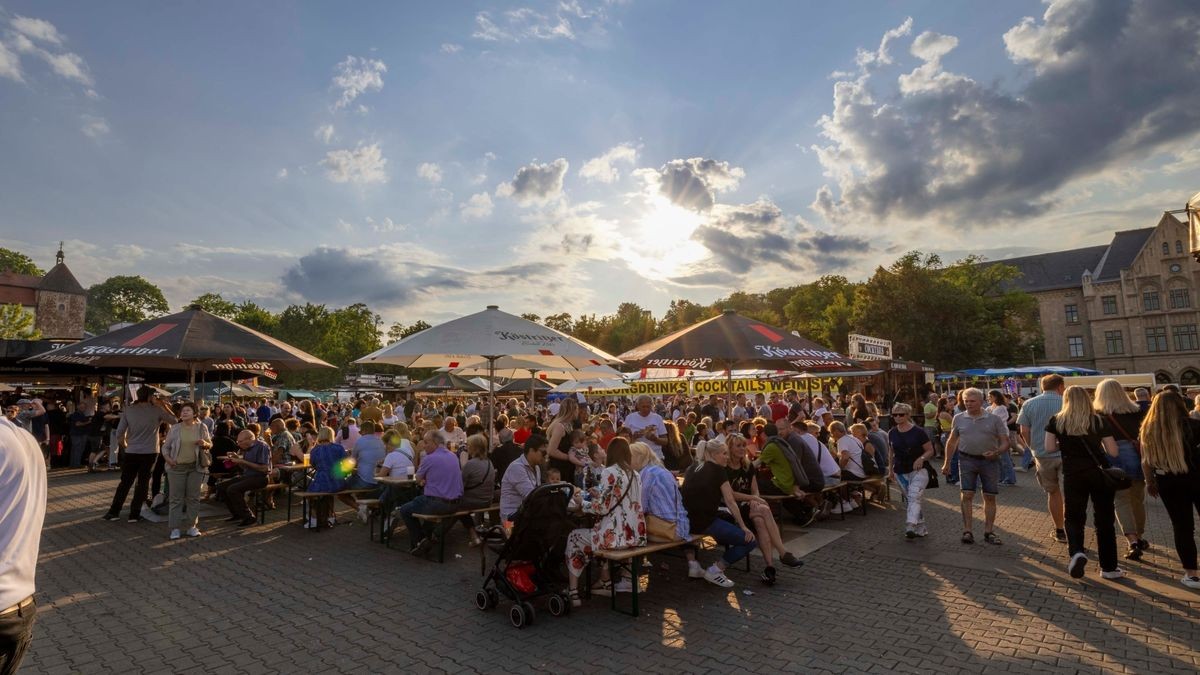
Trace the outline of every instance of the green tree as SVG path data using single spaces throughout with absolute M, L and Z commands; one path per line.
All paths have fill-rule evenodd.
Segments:
M 803 336 L 826 346 L 839 350 L 846 350 L 846 335 L 849 331 L 849 311 L 852 307 L 856 284 L 850 283 L 845 277 L 838 275 L 826 275 L 813 282 L 794 287 L 783 309 L 787 327 L 797 331 Z
M 46 273 L 36 265 L 31 258 L 22 253 L 5 248 L 0 248 L 0 272 L 11 272 L 17 274 L 36 276 L 41 277 Z
M 634 303 L 625 302 L 620 304 L 615 315 L 608 317 L 601 339 L 597 346 L 612 354 L 618 354 L 640 345 L 656 337 L 658 333 L 658 323 L 649 311 Z
M 35 316 L 18 304 L 5 304 L 0 306 L 0 339 L 11 340 L 36 340 L 41 338 L 41 331 L 35 327 Z
M 541 317 L 537 314 L 533 313 L 523 313 L 519 316 L 526 320 L 536 323 L 542 323 Z
M 158 287 L 141 276 L 114 276 L 88 289 L 88 303 L 85 324 L 88 331 L 95 333 L 105 333 L 112 324 L 125 322 L 135 323 L 170 312 L 167 301 Z
M 204 293 L 188 303 L 188 306 L 198 305 L 208 312 L 226 319 L 234 320 L 238 312 L 238 304 L 226 300 L 218 293 Z
M 695 324 L 707 318 L 715 316 L 719 313 L 715 308 L 702 305 L 685 299 L 671 300 L 668 310 L 660 322 L 660 333 L 669 334 Z
M 333 320 L 332 329 L 322 345 L 326 360 L 340 368 L 347 368 L 352 361 L 378 349 L 382 346 L 380 326 L 383 320 L 363 303 L 357 303 L 331 313 Z
M 231 318 L 235 322 L 246 327 L 274 337 L 278 329 L 278 317 L 262 307 L 252 302 L 245 301 L 238 305 Z
M 560 332 L 571 334 L 574 327 L 574 323 L 569 313 L 564 312 L 546 316 L 541 322 L 544 325 Z
M 431 327 L 432 326 L 423 320 L 419 320 L 410 325 L 406 325 L 398 322 L 392 324 L 387 333 L 387 339 L 389 344 L 400 340 L 414 334 L 418 333 Z
M 716 300 L 712 306 L 717 310 L 733 309 L 737 311 L 740 315 L 779 327 L 783 324 L 783 315 L 779 312 L 769 303 L 765 294 L 750 293 L 737 291 L 727 297 Z

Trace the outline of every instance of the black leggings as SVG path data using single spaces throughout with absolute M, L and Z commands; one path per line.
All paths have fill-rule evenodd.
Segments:
M 1099 469 L 1093 467 L 1085 471 L 1064 475 L 1065 528 L 1068 540 L 1068 555 L 1084 551 L 1085 530 L 1087 515 L 1088 501 L 1092 503 L 1094 527 L 1100 566 L 1103 571 L 1112 571 L 1118 567 L 1115 521 L 1114 490 L 1109 487 Z
M 1175 547 L 1182 566 L 1186 570 L 1197 570 L 1197 547 L 1194 536 L 1195 529 L 1193 511 L 1200 513 L 1200 471 L 1194 470 L 1187 474 L 1173 474 L 1157 475 L 1156 479 L 1161 499 L 1171 520 Z

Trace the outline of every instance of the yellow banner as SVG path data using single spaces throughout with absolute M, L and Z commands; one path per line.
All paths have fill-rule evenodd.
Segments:
M 816 378 L 806 381 L 739 379 L 732 380 L 732 390 L 733 394 L 780 393 L 793 389 L 802 394 L 809 388 L 815 391 L 832 388 L 838 391 L 843 383 L 843 378 Z M 629 382 L 631 388 L 623 390 L 605 389 L 594 389 L 583 393 L 590 396 L 636 396 L 644 394 L 655 396 L 667 396 L 679 393 L 689 393 L 689 382 L 685 379 L 673 380 L 635 381 Z M 690 394 L 706 396 L 712 394 L 722 395 L 729 392 L 729 380 L 698 380 L 691 382 Z

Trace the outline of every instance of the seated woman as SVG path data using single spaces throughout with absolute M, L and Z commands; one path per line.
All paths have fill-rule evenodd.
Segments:
M 702 572 L 703 578 L 716 585 L 727 588 L 735 584 L 723 574 L 725 568 L 745 557 L 755 546 L 755 536 L 742 519 L 725 471 L 728 460 L 728 450 L 724 443 L 717 441 L 706 441 L 697 446 L 697 455 L 704 463 L 687 471 L 681 491 L 683 502 L 687 510 L 691 533 L 708 535 L 714 538 L 718 545 L 729 546 L 721 559 Z M 718 517 L 718 510 L 724 504 L 737 526 Z M 689 576 L 695 576 L 694 572 L 700 565 L 696 564 L 689 564 Z
M 747 440 L 739 434 L 728 437 L 728 460 L 725 468 L 728 481 L 739 509 L 742 521 L 753 523 L 758 543 L 766 565 L 760 578 L 764 584 L 773 585 L 776 578 L 774 555 L 778 553 L 781 563 L 790 567 L 800 567 L 803 563 L 785 549 L 778 526 L 766 501 L 761 498 L 757 482 L 757 471 L 747 455 Z
M 466 443 L 467 461 L 462 467 L 463 495 L 458 508 L 464 510 L 483 508 L 492 505 L 496 481 L 494 466 L 488 457 L 488 438 L 480 433 L 469 436 Z M 474 529 L 481 519 L 478 515 L 465 515 L 459 519 L 470 534 L 470 546 L 477 546 L 482 542 Z
M 866 479 L 867 475 L 863 465 L 863 456 L 865 452 L 863 444 L 847 432 L 845 425 L 841 422 L 835 421 L 828 425 L 831 442 L 835 450 L 837 462 L 841 469 L 840 480 L 845 481 L 860 481 Z M 861 503 L 861 496 L 856 492 L 851 492 L 850 501 L 842 503 L 841 507 L 842 511 L 857 509 Z
M 331 427 L 322 426 L 317 433 L 317 446 L 313 448 L 310 454 L 310 464 L 314 470 L 314 475 L 308 487 L 308 492 L 321 492 L 334 493 L 343 489 L 347 472 L 341 463 L 349 456 L 344 447 L 335 442 L 335 432 Z M 333 499 L 331 495 L 315 499 L 308 523 L 303 526 L 307 529 L 317 529 L 322 521 L 327 521 L 331 527 L 337 523 L 332 512 Z
M 399 478 L 408 478 L 415 475 L 415 450 L 411 441 L 408 437 L 410 433 L 406 424 L 398 421 L 395 429 L 385 432 L 382 438 L 387 453 L 382 464 L 377 470 L 377 476 L 382 477 L 393 476 Z M 415 488 L 401 486 L 383 485 L 380 494 L 380 513 L 385 514 L 385 518 L 390 518 L 393 508 L 415 496 Z
M 632 467 L 639 472 L 642 490 L 642 506 L 647 525 L 647 537 L 651 543 L 661 543 L 684 540 L 690 538 L 690 527 L 676 478 L 645 443 L 637 442 L 631 445 Z
M 641 502 L 641 484 L 639 474 L 633 470 L 630 444 L 624 438 L 616 438 L 611 442 L 607 451 L 607 466 L 602 474 L 600 487 L 591 489 L 590 498 L 582 500 L 582 513 L 598 516 L 592 529 L 575 529 L 567 536 L 566 557 L 569 574 L 570 598 L 573 606 L 579 606 L 578 581 L 596 549 L 610 550 L 644 546 L 646 542 L 646 529 Z M 602 566 L 600 585 L 593 591 L 600 595 L 608 595 L 614 592 L 632 592 L 632 581 L 624 579 L 614 586 L 608 578 L 608 566 Z

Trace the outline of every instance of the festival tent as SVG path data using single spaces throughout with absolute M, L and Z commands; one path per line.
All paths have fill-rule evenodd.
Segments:
M 489 380 L 493 383 L 497 362 L 504 357 L 515 357 L 544 368 L 559 369 L 572 369 L 618 363 L 619 359 L 568 335 L 517 316 L 500 311 L 496 305 L 489 305 L 484 311 L 458 318 L 411 335 L 355 361 L 359 364 L 390 364 L 409 368 L 430 367 L 446 367 L 454 369 L 472 366 L 485 366 L 488 370 Z M 493 384 L 489 389 L 488 428 L 491 428 L 495 405 Z
M 196 372 L 251 373 L 274 378 L 277 371 L 335 367 L 326 362 L 276 339 L 210 313 L 195 305 L 182 312 L 148 320 L 28 358 L 22 362 L 59 363 L 96 367 L 139 368 L 188 372 L 190 388 L 194 388 Z

